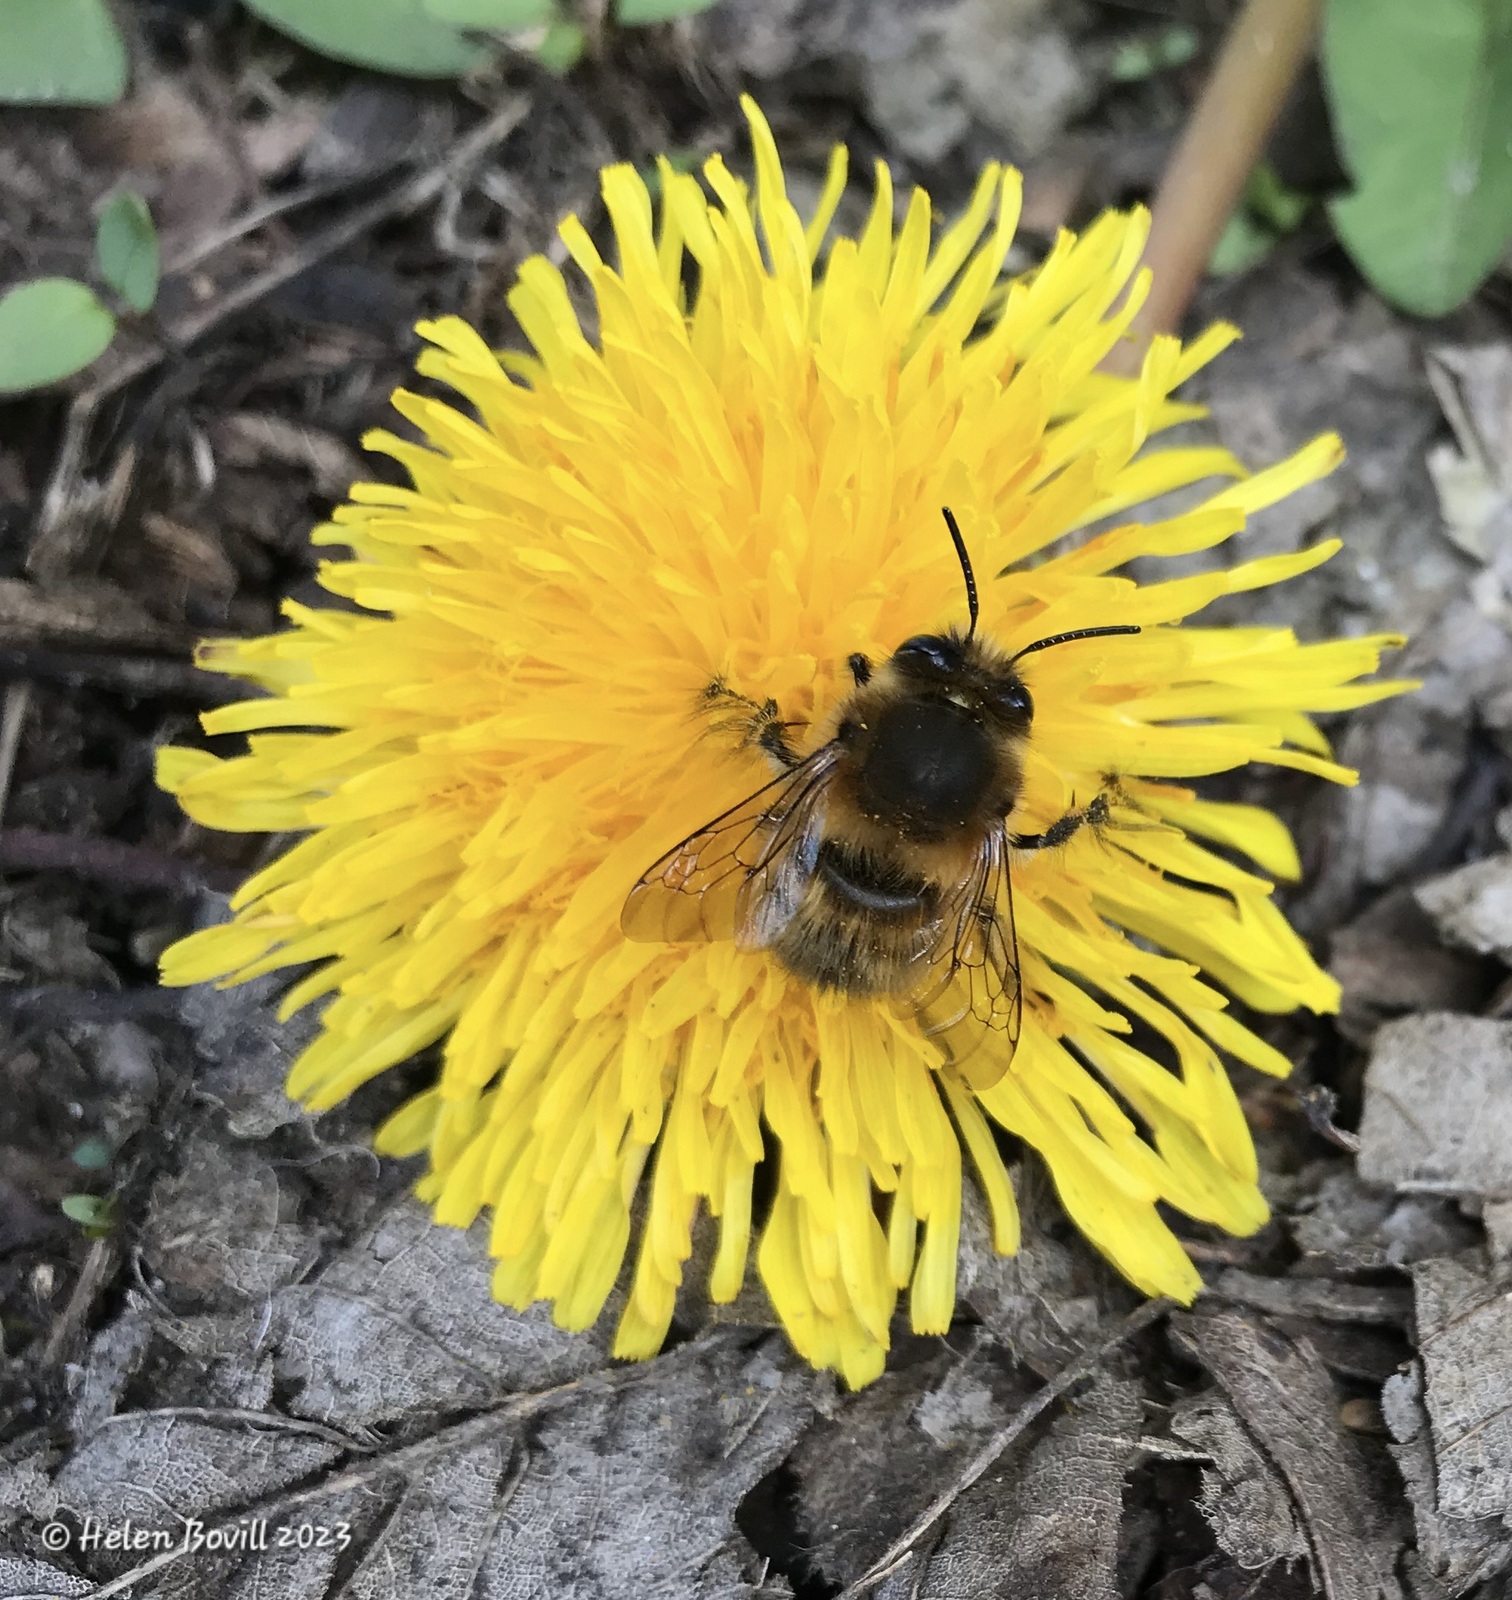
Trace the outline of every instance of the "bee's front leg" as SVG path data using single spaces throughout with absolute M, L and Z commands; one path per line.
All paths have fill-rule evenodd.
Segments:
M 1100 827 L 1108 821 L 1111 808 L 1109 794 L 1101 793 L 1085 807 L 1068 812 L 1039 834 L 1009 834 L 1009 843 L 1013 848 L 1021 850 L 1034 850 L 1054 848 L 1066 843 L 1084 826 Z
M 787 730 L 805 725 L 800 722 L 783 721 L 778 703 L 772 698 L 759 702 L 732 689 L 720 678 L 710 683 L 701 695 L 701 709 L 716 711 L 718 717 L 710 726 L 715 731 L 734 732 L 742 745 L 759 748 L 784 768 L 790 769 L 797 766 L 802 758 L 789 740 Z

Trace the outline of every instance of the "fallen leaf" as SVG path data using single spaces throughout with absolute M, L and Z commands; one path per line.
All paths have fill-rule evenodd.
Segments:
M 803 1438 L 792 1456 L 794 1529 L 807 1568 L 820 1580 L 843 1585 L 856 1581 L 911 1524 L 972 1455 L 1033 1391 L 1030 1384 L 1016 1376 L 1002 1349 L 991 1339 L 980 1339 L 964 1360 L 948 1348 L 919 1344 L 888 1368 L 874 1384 L 843 1400 Z
M 1136 1300 L 1124 1282 L 1068 1223 L 1043 1167 L 1027 1159 L 1014 1165 L 1012 1179 L 1020 1216 L 1021 1240 L 1017 1253 L 1006 1257 L 995 1250 L 986 1207 L 973 1182 L 964 1184 L 958 1294 L 1003 1345 L 1041 1377 L 1048 1378 L 1097 1342 Z
M 1142 1402 L 1139 1384 L 1103 1374 L 1056 1419 L 1033 1449 L 1009 1457 L 961 1495 L 943 1519 L 939 1538 L 876 1589 L 878 1600 L 978 1600 L 988 1595 L 1040 1600 L 1117 1600 L 1114 1571 L 1118 1548 L 1124 1480 L 1138 1453 Z
M 1429 1257 L 1451 1254 L 1475 1244 L 1478 1232 L 1451 1201 L 1432 1195 L 1396 1194 L 1388 1188 L 1368 1185 L 1352 1167 L 1330 1173 L 1318 1188 L 1306 1210 L 1287 1218 L 1287 1226 L 1302 1254 L 1301 1268 L 1312 1275 L 1351 1275 L 1377 1272 L 1384 1268 L 1402 1267 Z
M 1485 1196 L 1512 1195 L 1512 1023 L 1448 1013 L 1431 1013 L 1397 1019 L 1378 1030 L 1366 1074 L 1359 1171 L 1364 1180 L 1410 1189 Z
M 1382 1409 L 1393 1443 L 1391 1448 L 1413 1506 L 1417 1549 L 1408 1553 L 1407 1567 L 1414 1593 L 1421 1600 L 1456 1600 L 1478 1583 L 1493 1577 L 1512 1560 L 1512 1539 L 1501 1516 L 1470 1519 L 1445 1516 L 1439 1500 L 1433 1436 L 1423 1402 L 1423 1373 L 1421 1363 L 1413 1362 L 1407 1370 L 1388 1379 L 1383 1388 Z
M 1467 1261 L 1446 1259 L 1420 1263 L 1413 1271 L 1421 1360 L 1424 1368 L 1427 1410 L 1432 1423 L 1438 1506 L 1446 1517 L 1473 1518 L 1508 1514 L 1512 1507 L 1512 1303 L 1506 1283 L 1492 1282 Z
M 1173 1320 L 1172 1326 L 1232 1402 L 1237 1415 L 1287 1483 L 1326 1600 L 1404 1600 L 1394 1570 L 1399 1545 L 1390 1514 L 1361 1455 L 1359 1443 L 1338 1423 L 1338 1395 L 1323 1363 L 1307 1342 L 1291 1340 L 1258 1317 L 1228 1310 L 1187 1314 Z
M 1310 1562 L 1310 1546 L 1296 1516 L 1285 1480 L 1249 1434 L 1228 1399 L 1220 1391 L 1186 1400 L 1176 1407 L 1169 1424 L 1171 1433 L 1206 1456 L 1211 1464 L 1203 1470 L 1200 1509 L 1222 1548 L 1245 1569 L 1265 1570 L 1279 1563 Z

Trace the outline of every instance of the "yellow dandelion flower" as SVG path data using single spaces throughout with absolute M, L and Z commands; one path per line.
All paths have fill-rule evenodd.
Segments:
M 1278 1076 L 1289 1063 L 1230 1014 L 1228 995 L 1264 1012 L 1334 1009 L 1339 996 L 1238 854 L 1274 878 L 1297 875 L 1285 827 L 1265 810 L 1197 798 L 1183 781 L 1260 760 L 1351 783 L 1312 720 L 1400 689 L 1366 682 L 1388 637 L 1302 644 L 1286 629 L 1183 626 L 1216 597 L 1275 583 L 1326 561 L 1337 541 L 1149 584 L 1119 574 L 1130 558 L 1209 551 L 1242 532 L 1247 516 L 1331 470 L 1342 452 L 1330 435 L 1254 476 L 1221 448 L 1145 449 L 1150 436 L 1201 413 L 1171 393 L 1236 335 L 1220 325 L 1188 345 L 1158 338 L 1133 381 L 1098 372 L 1142 300 L 1143 212 L 1106 216 L 1006 287 L 999 283 L 1019 204 L 1018 174 L 989 166 L 964 214 L 934 240 L 930 199 L 916 189 L 898 226 L 886 166 L 859 238 L 829 237 L 847 175 L 843 148 L 807 224 L 791 205 L 768 125 L 751 104 L 755 195 L 715 156 L 698 179 L 661 164 L 659 208 L 629 166 L 602 174 L 618 263 L 604 260 L 577 218 L 561 225 L 574 279 L 592 294 L 595 332 L 584 330 L 563 274 L 541 257 L 526 262 L 508 301 L 534 352 L 496 354 L 456 318 L 422 324 L 421 373 L 458 391 L 471 411 L 402 391 L 393 403 L 429 443 L 373 434 L 414 487 L 360 484 L 315 539 L 356 552 L 323 567 L 320 582 L 355 610 L 285 605 L 286 632 L 205 646 L 203 664 L 257 683 L 267 695 L 206 714 L 209 733 L 250 735 L 244 756 L 164 750 L 158 775 L 195 819 L 220 829 L 308 831 L 234 896 L 234 920 L 181 941 L 163 959 L 165 983 L 230 982 L 313 962 L 284 1000 L 286 1014 L 326 996 L 321 1034 L 293 1067 L 288 1092 L 320 1110 L 420 1049 L 444 1039 L 439 1081 L 383 1125 L 380 1150 L 429 1156 L 421 1190 L 440 1222 L 463 1226 L 491 1207 L 495 1295 L 515 1307 L 546 1299 L 565 1328 L 596 1321 L 638 1235 L 615 1351 L 650 1356 L 666 1336 L 700 1207 L 719 1222 L 710 1292 L 728 1302 L 743 1284 L 753 1228 L 759 1276 L 800 1353 L 859 1385 L 880 1373 L 900 1291 L 920 1332 L 943 1332 L 953 1316 L 964 1146 L 991 1207 L 998 1249 L 1015 1250 L 1019 1224 L 995 1129 L 1038 1150 L 1078 1227 L 1141 1290 L 1190 1302 L 1201 1282 L 1157 1206 L 1245 1235 L 1265 1222 L 1253 1148 L 1223 1057 Z M 882 998 L 820 992 L 753 937 L 633 941 L 620 930 L 626 895 L 663 853 L 773 779 L 775 765 L 728 706 L 771 702 L 798 758 L 822 748 L 854 689 L 849 657 L 886 663 L 903 640 L 965 622 L 961 567 L 939 517 L 951 506 L 982 575 L 980 636 L 1003 655 L 1068 630 L 1138 628 L 1024 658 L 1034 711 L 1002 848 L 1011 873 L 1023 1015 L 963 1058 Z M 1221 484 L 1190 510 L 1149 524 L 1116 517 L 1150 496 L 1216 478 Z M 1100 794 L 1110 810 L 1051 849 L 1012 848 Z M 775 1165 L 769 1214 L 753 1217 L 753 1173 Z

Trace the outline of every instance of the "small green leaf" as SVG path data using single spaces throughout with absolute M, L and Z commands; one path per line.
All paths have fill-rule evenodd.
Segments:
M 1277 234 L 1242 207 L 1231 216 L 1215 246 L 1206 271 L 1214 277 L 1234 276 L 1255 266 L 1268 255 L 1277 242 Z
M 57 277 L 24 282 L 0 298 L 0 394 L 24 392 L 51 384 L 88 366 L 108 347 L 115 333 L 115 319 L 89 287 L 72 279 Z
M 1463 303 L 1498 262 L 1512 233 L 1512 0 L 1331 0 L 1325 9 L 1322 65 L 1342 154 L 1353 179 L 1353 192 L 1329 206 L 1338 235 L 1364 274 L 1383 295 L 1411 313 L 1440 315 Z
M 549 24 L 556 17 L 552 0 L 421 0 L 423 10 L 433 18 L 452 27 L 497 32 L 510 32 Z
M 1246 188 L 1244 203 L 1250 212 L 1281 234 L 1291 233 L 1299 226 L 1311 203 L 1310 196 L 1286 187 L 1269 163 L 1262 162 L 1252 174 Z
M 490 57 L 459 30 L 429 14 L 421 0 L 243 0 L 244 5 L 262 20 L 318 52 L 340 60 L 393 73 L 419 77 L 456 77 L 483 65 Z
M 1142 39 L 1131 39 L 1118 45 L 1109 61 L 1108 76 L 1112 82 L 1126 83 L 1142 81 L 1152 76 L 1158 68 L 1149 41 Z
M 1144 80 L 1159 72 L 1184 65 L 1195 56 L 1199 47 L 1198 34 L 1188 26 L 1175 25 L 1156 34 L 1129 39 L 1118 46 L 1109 62 L 1108 77 L 1115 82 L 1135 82 Z
M 682 174 L 696 172 L 703 164 L 709 153 L 707 149 L 687 147 L 671 149 L 663 152 L 663 158 L 674 173 Z M 636 168 L 652 200 L 659 200 L 661 193 L 661 167 L 659 162 Z
M 103 0 L 0 0 L 0 101 L 27 104 L 110 104 L 123 97 L 127 79 L 127 57 L 123 42 Z
M 535 57 L 547 70 L 563 76 L 572 69 L 582 57 L 586 44 L 586 34 L 582 28 L 570 22 L 559 21 L 552 24 L 534 50 Z
M 65 1215 L 82 1226 L 91 1227 L 97 1225 L 106 1209 L 108 1202 L 102 1197 L 85 1193 L 76 1193 L 64 1196 L 60 1202 L 60 1208 Z
M 105 1237 L 114 1231 L 118 1219 L 114 1196 L 100 1196 L 84 1193 L 65 1195 L 60 1202 L 60 1210 L 83 1228 L 88 1236 L 96 1239 Z
M 1309 197 L 1286 187 L 1269 164 L 1262 162 L 1251 175 L 1239 207 L 1229 220 L 1208 262 L 1207 273 L 1217 277 L 1231 276 L 1249 270 L 1266 257 L 1281 237 L 1291 232 L 1299 225 L 1311 203 Z
M 73 1151 L 71 1159 L 75 1165 L 86 1170 L 100 1170 L 109 1165 L 113 1155 L 112 1148 L 105 1140 L 96 1137 L 83 1140 Z
M 663 22 L 709 9 L 716 0 L 618 0 L 616 11 L 617 20 L 624 25 L 637 26 Z
M 158 237 L 146 201 L 133 191 L 125 190 L 115 195 L 106 205 L 99 218 L 96 236 L 96 260 L 103 278 L 133 310 L 144 313 L 150 309 L 155 299 L 159 283 L 160 257 Z

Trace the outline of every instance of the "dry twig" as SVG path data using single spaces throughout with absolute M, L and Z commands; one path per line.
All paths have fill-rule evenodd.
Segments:
M 97 688 L 135 699 L 154 698 L 182 699 L 197 705 L 218 705 L 257 696 L 256 686 L 230 680 L 177 659 L 154 656 L 129 656 L 90 651 L 69 651 L 44 648 L 0 648 L 0 679 L 25 679 L 70 689 Z
M 66 1306 L 51 1330 L 41 1356 L 42 1367 L 52 1366 L 67 1359 L 82 1336 L 95 1302 L 113 1277 L 116 1263 L 116 1248 L 112 1239 L 98 1237 L 92 1244 Z
M 0 720 L 0 816 L 8 800 L 22 730 L 31 704 L 31 686 L 28 681 L 12 682 L 6 689 Z
M 0 829 L 0 872 L 59 870 L 105 883 L 111 887 L 196 893 L 206 889 L 229 893 L 242 882 L 242 873 L 198 865 L 146 847 L 109 839 L 92 839 L 25 828 Z

